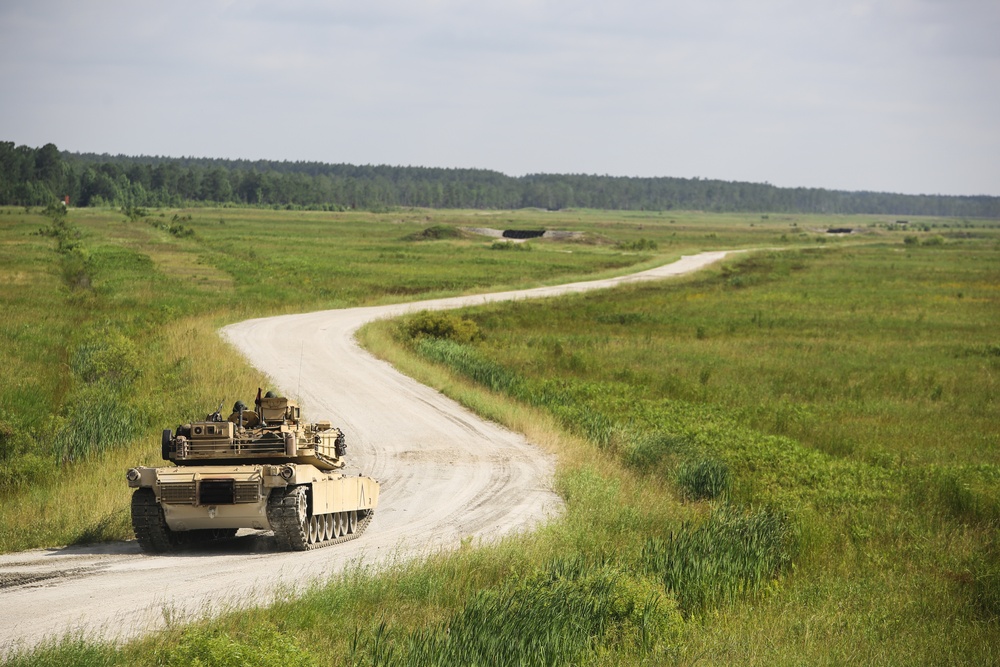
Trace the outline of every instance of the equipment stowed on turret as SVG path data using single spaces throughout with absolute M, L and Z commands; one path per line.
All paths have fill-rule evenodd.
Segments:
M 273 530 L 280 546 L 296 550 L 317 548 L 356 538 L 366 527 L 378 502 L 379 484 L 373 477 L 343 475 L 346 446 L 343 432 L 326 421 L 302 423 L 296 402 L 269 393 L 262 399 L 259 389 L 254 411 L 238 400 L 229 419 L 222 419 L 221 407 L 201 421 L 179 426 L 175 432 L 163 431 L 161 456 L 176 466 L 133 468 L 126 473 L 129 486 L 135 489 L 131 505 L 133 530 L 144 552 L 161 553 L 192 544 L 234 535 L 239 528 Z

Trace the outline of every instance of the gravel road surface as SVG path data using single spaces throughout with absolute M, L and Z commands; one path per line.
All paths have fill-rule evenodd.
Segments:
M 421 310 L 445 309 L 505 300 L 553 296 L 684 274 L 722 259 L 726 251 L 700 253 L 652 270 L 613 279 L 395 305 L 327 311 L 250 320 L 228 326 L 220 333 L 290 395 L 299 395 L 305 419 L 329 419 L 348 435 L 348 472 L 362 472 L 381 480 L 381 502 L 367 531 L 357 540 L 312 552 L 277 552 L 270 533 L 242 531 L 238 537 L 212 549 L 167 556 L 143 555 L 134 541 L 35 550 L 0 556 L 0 654 L 68 632 L 121 640 L 155 630 L 176 619 L 269 601 L 278 592 L 333 575 L 354 562 L 375 567 L 458 546 L 463 539 L 493 539 L 527 529 L 560 513 L 561 502 L 551 489 L 554 461 L 518 434 L 481 419 L 439 393 L 404 376 L 359 348 L 352 334 L 366 322 Z

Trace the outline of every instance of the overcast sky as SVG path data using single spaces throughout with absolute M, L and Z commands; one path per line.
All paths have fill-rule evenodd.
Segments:
M 540 172 L 711 178 L 837 189 L 923 193 L 1000 195 L 1000 0 L 707 0 L 685 2 L 630 0 L 383 0 L 325 1 L 179 0 L 0 0 L 0 140 L 84 152 L 485 168 L 515 175 Z

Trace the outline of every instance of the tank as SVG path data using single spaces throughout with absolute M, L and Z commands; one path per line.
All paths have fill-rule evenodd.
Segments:
M 380 484 L 372 477 L 343 474 L 347 447 L 343 432 L 328 421 L 309 423 L 300 420 L 300 408 L 295 401 L 258 390 L 253 410 L 238 400 L 227 419 L 221 415 L 222 404 L 204 419 L 163 431 L 161 440 L 162 458 L 175 465 L 131 468 L 125 476 L 132 489 L 131 512 L 133 530 L 140 547 L 147 553 L 162 553 L 204 542 L 232 536 L 241 528 L 272 530 L 281 549 L 304 550 L 328 546 L 358 537 L 369 524 L 378 501 Z

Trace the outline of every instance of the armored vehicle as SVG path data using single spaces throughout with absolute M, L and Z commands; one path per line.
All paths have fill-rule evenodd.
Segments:
M 281 548 L 306 551 L 356 538 L 366 527 L 377 504 L 380 486 L 374 478 L 343 474 L 346 445 L 343 432 L 326 421 L 307 423 L 300 420 L 300 408 L 293 400 L 258 391 L 254 411 L 239 400 L 226 420 L 220 412 L 222 406 L 203 420 L 162 431 L 162 458 L 176 465 L 160 467 L 134 467 L 127 472 L 128 485 L 134 489 L 131 504 L 132 525 L 139 544 L 145 552 L 161 553 L 197 543 L 234 535 L 239 528 L 272 530 Z

